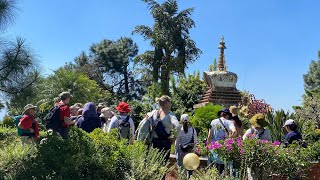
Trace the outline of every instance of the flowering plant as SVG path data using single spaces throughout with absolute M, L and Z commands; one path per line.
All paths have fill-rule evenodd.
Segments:
M 251 137 L 243 141 L 242 138 L 229 138 L 229 139 L 212 142 L 209 147 L 209 149 L 218 154 L 221 159 L 225 161 L 232 161 L 235 168 L 239 167 L 241 165 L 241 161 L 245 159 L 248 167 L 256 166 L 260 166 L 262 164 L 268 163 L 268 159 L 272 159 L 272 158 L 277 152 L 277 147 L 281 144 L 278 141 L 272 142 L 265 140 L 261 140 Z

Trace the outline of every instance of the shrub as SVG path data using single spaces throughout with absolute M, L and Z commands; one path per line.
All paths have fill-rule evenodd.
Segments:
M 2 125 L 13 128 L 15 127 L 15 124 L 12 117 L 8 116 L 4 116 L 3 118 Z
M 195 127 L 199 135 L 198 136 L 199 142 L 204 142 L 207 136 L 208 130 L 210 128 L 210 124 L 212 120 L 217 118 L 217 114 L 222 108 L 222 106 L 218 105 L 207 104 L 206 106 L 196 109 L 194 114 L 191 118 L 191 120 L 190 120 L 193 126 L 194 127 Z

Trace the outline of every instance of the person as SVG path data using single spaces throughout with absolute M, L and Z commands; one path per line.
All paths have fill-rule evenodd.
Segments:
M 24 108 L 24 115 L 22 116 L 18 125 L 18 128 L 23 129 L 25 133 L 21 134 L 21 140 L 23 145 L 25 144 L 29 144 L 33 142 L 38 138 L 39 134 L 39 125 L 36 119 L 35 114 L 36 110 L 36 106 L 35 106 L 31 104 L 27 104 Z
M 269 130 L 264 128 L 270 124 L 265 120 L 265 116 L 263 114 L 259 113 L 255 115 L 250 119 L 250 123 L 252 127 L 247 130 L 243 137 L 244 140 L 248 138 L 249 137 L 258 138 L 256 139 L 272 141 L 271 134 Z
M 68 104 L 70 101 L 72 96 L 71 95 L 69 92 L 63 92 L 59 94 L 60 100 L 60 101 L 55 104 L 55 106 L 59 106 L 59 116 L 62 126 L 58 129 L 53 129 L 54 133 L 58 133 L 63 139 L 67 139 L 68 137 L 69 130 L 69 126 L 75 124 L 75 122 L 70 120 L 70 107 L 69 109 Z
M 283 127 L 288 133 L 286 134 L 285 141 L 285 145 L 286 147 L 291 144 L 295 141 L 301 142 L 300 141 L 302 140 L 302 136 L 301 135 L 297 130 L 297 125 L 296 125 L 294 120 L 292 119 L 290 119 L 286 121 Z
M 97 128 L 101 128 L 101 121 L 97 114 L 96 109 L 96 108 L 93 102 L 89 102 L 85 104 L 82 111 L 82 116 L 78 119 L 77 126 L 79 128 L 80 128 L 89 133 L 93 131 L 93 130 Z
M 73 121 L 77 121 L 78 117 L 78 110 L 83 106 L 80 106 L 80 103 L 77 103 L 71 106 L 70 107 L 70 120 Z
M 219 118 L 212 120 L 211 125 L 210 123 L 211 126 L 208 133 L 207 142 L 208 146 L 210 146 L 211 142 L 222 140 L 233 137 L 236 137 L 236 130 L 235 126 L 233 122 L 229 120 L 232 114 L 230 113 L 229 109 L 225 108 L 222 108 L 217 114 Z M 208 164 L 214 163 L 220 174 L 222 174 L 222 173 L 224 169 L 224 163 L 216 153 L 214 153 L 211 149 L 208 159 Z
M 105 107 L 104 103 L 99 103 L 97 107 L 97 113 L 99 117 L 101 114 L 101 110 Z
M 129 115 L 130 109 L 129 105 L 125 102 L 120 102 L 116 108 L 116 109 L 118 112 L 118 114 L 114 115 L 111 119 L 110 123 L 108 127 L 108 132 L 109 134 L 112 129 L 117 128 L 118 130 L 118 132 L 119 138 L 123 138 L 127 140 L 127 142 L 132 144 L 134 143 L 135 135 L 135 128 L 134 123 L 132 119 Z M 130 135 L 131 133 L 131 137 L 130 139 Z
M 111 108 L 107 107 L 103 108 L 101 111 L 101 115 L 99 116 L 101 120 L 102 124 L 102 130 L 105 132 L 109 131 L 108 130 L 109 125 L 112 117 L 114 116 L 114 112 L 111 111 Z
M 255 115 L 249 121 L 252 127 L 247 130 L 243 137 L 244 140 L 251 137 L 252 138 L 254 138 L 262 140 L 272 141 L 271 134 L 269 130 L 264 128 L 270 124 L 265 120 L 265 115 L 259 113 Z M 247 168 L 248 177 L 248 180 L 252 180 L 257 179 L 258 175 L 259 176 L 267 177 L 268 175 L 264 172 L 257 171 L 257 167 L 248 168 L 250 167 Z
M 195 129 L 191 126 L 189 126 L 189 122 L 190 118 L 189 118 L 188 114 L 182 114 L 180 120 L 181 124 L 182 122 L 182 127 L 180 132 L 175 142 L 175 151 L 176 155 L 177 163 L 180 168 L 183 166 L 183 159 L 186 154 L 190 152 L 193 152 L 196 144 L 198 143 L 197 138 L 197 133 Z
M 175 142 L 176 137 L 180 134 L 181 128 L 179 122 L 176 117 L 171 111 L 171 106 L 172 106 L 170 97 L 166 95 L 164 95 L 159 98 L 156 98 L 156 103 L 159 104 L 160 108 L 159 110 L 155 110 L 147 114 L 153 118 L 147 118 L 153 122 L 150 122 L 152 127 L 151 136 L 151 144 L 153 148 L 156 148 L 160 150 L 167 151 L 165 158 L 165 161 L 169 160 L 170 154 L 171 144 Z M 171 131 L 173 131 L 176 132 L 171 135 Z
M 238 114 L 239 108 L 236 106 L 231 106 L 229 109 L 229 110 L 232 115 L 231 119 L 230 120 L 234 123 L 236 130 L 236 135 L 237 133 L 236 137 L 243 137 L 244 133 L 244 126 L 242 122 L 239 118 Z

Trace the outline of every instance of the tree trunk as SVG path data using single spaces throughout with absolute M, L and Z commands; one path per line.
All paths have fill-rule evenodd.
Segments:
M 169 58 L 171 57 L 167 57 L 165 63 L 166 61 L 166 65 L 162 66 L 161 69 L 161 93 L 162 95 L 166 95 L 170 96 L 169 86 L 170 78 L 171 67 L 168 65 L 171 59 Z

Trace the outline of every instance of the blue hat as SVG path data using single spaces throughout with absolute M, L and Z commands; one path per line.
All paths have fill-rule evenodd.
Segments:
M 221 109 L 217 114 L 219 118 L 222 111 L 223 112 L 231 116 L 232 115 L 229 110 L 228 108 L 225 108 Z

